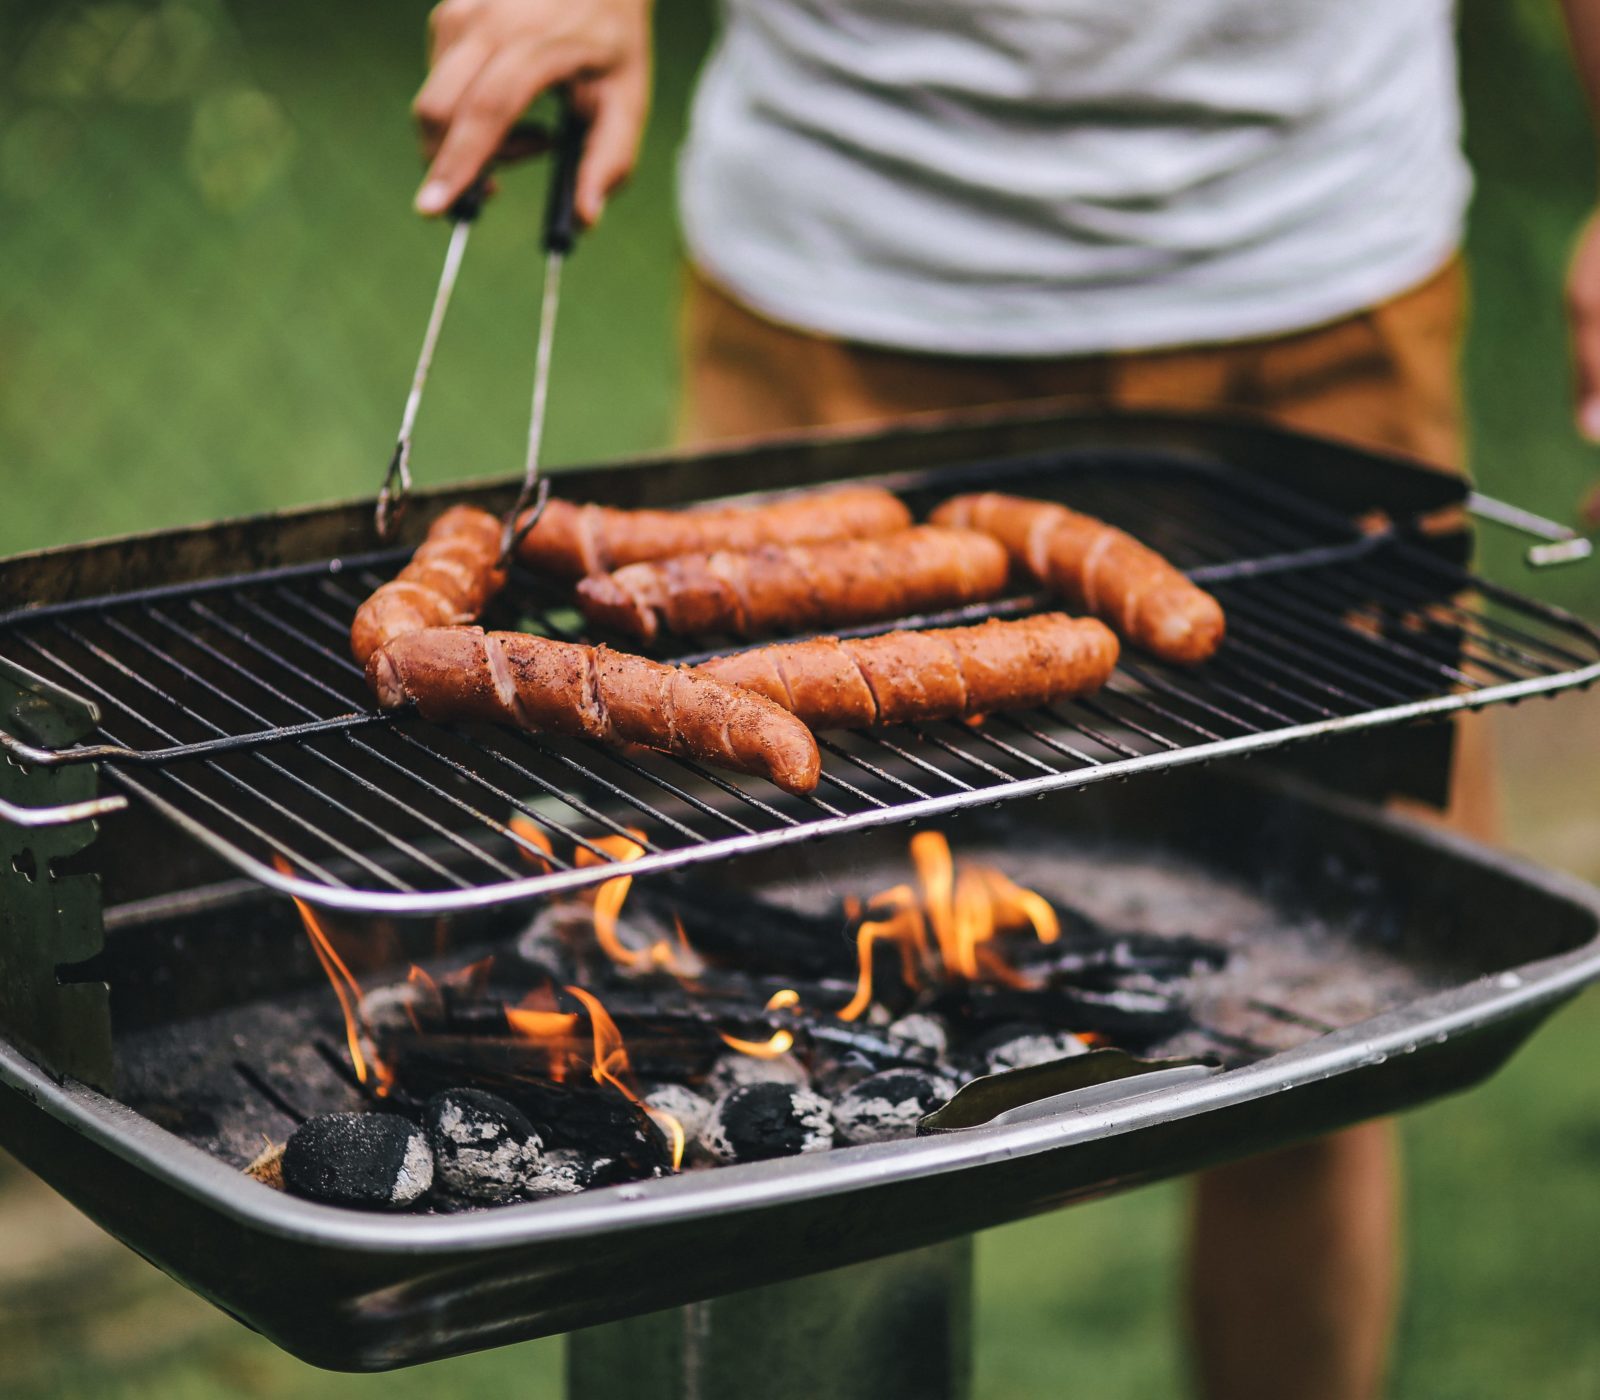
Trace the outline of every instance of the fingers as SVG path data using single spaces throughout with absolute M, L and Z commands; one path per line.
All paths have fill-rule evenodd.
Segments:
M 627 177 L 635 165 L 648 110 L 650 76 L 647 64 L 639 63 L 603 79 L 583 84 L 582 105 L 590 109 L 591 125 L 576 183 L 575 208 L 583 223 L 591 226 L 599 220 L 606 200 Z
M 445 132 L 414 203 L 421 214 L 442 214 L 487 165 L 522 112 L 539 93 L 568 76 L 576 63 L 565 49 L 540 50 L 530 45 L 517 45 L 499 50 L 478 70 L 449 115 Z
M 469 87 L 478 76 L 491 56 L 492 47 L 485 41 L 468 37 L 442 52 L 435 62 L 426 81 L 413 100 L 412 111 L 421 131 L 425 147 L 431 157 L 436 152 L 444 134 Z

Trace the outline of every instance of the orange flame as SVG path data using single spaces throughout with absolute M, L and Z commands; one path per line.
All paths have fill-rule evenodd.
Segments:
M 510 817 L 508 827 L 524 859 L 541 873 L 547 873 L 554 867 L 552 839 L 527 816 L 519 812 Z
M 644 1105 L 644 1111 L 667 1135 L 671 1152 L 672 1168 L 675 1172 L 681 1169 L 686 1143 L 686 1134 L 681 1121 L 674 1115 L 664 1110 Z
M 291 896 L 315 954 L 333 988 L 344 1020 L 351 1063 L 358 1081 L 364 1085 L 370 1083 L 374 1093 L 381 1097 L 388 1094 L 393 1082 L 393 1072 L 374 1055 L 370 1067 L 361 1044 L 362 1023 L 359 1013 L 364 996 L 362 989 L 333 945 L 310 906 L 296 896 Z M 293 867 L 280 856 L 274 854 L 274 864 L 285 875 L 293 875 Z
M 623 967 L 633 968 L 651 958 L 650 950 L 635 949 L 623 943 L 618 936 L 618 919 L 632 885 L 632 875 L 619 875 L 602 883 L 595 892 L 593 920 L 596 939 L 607 956 Z M 606 854 L 602 857 L 586 847 L 578 847 L 574 861 L 579 869 L 604 864 L 607 856 L 619 864 L 636 860 L 644 854 L 644 834 L 630 827 L 630 836 L 615 835 L 599 838 L 592 843 Z
M 719 1031 L 720 1038 L 733 1050 L 757 1058 L 767 1059 L 776 1058 L 788 1052 L 795 1045 L 795 1037 L 787 1028 L 781 1028 L 765 1041 L 747 1041 Z M 767 1001 L 765 1008 L 769 1012 L 796 1008 L 800 1002 L 799 993 L 792 989 L 781 989 L 773 994 Z
M 985 978 L 1020 987 L 1033 985 L 1007 963 L 994 938 L 1012 930 L 1030 929 L 1041 943 L 1054 943 L 1060 936 L 1060 920 L 1047 900 L 988 866 L 955 863 L 947 838 L 935 830 L 916 833 L 909 842 L 909 853 L 917 875 L 920 895 L 901 884 L 874 897 L 867 910 L 886 909 L 889 917 L 864 921 L 856 931 L 860 969 L 855 995 L 837 1014 L 842 1020 L 856 1020 L 872 1002 L 872 953 L 877 942 L 892 941 L 899 947 L 902 977 L 909 987 L 919 986 L 931 955 L 927 939 L 930 928 L 945 977 L 971 981 Z
M 631 1068 L 623 1039 L 613 1019 L 594 994 L 574 985 L 569 985 L 564 989 L 581 1002 L 589 1014 L 593 1041 L 592 1075 L 597 1083 L 609 1084 L 635 1103 L 639 1102 L 638 1096 L 620 1076 L 631 1075 Z
M 839 1019 L 849 1022 L 857 1019 L 871 1005 L 873 986 L 873 950 L 878 941 L 893 941 L 900 947 L 904 968 L 914 952 L 919 953 L 926 948 L 926 923 L 910 885 L 901 884 L 875 897 L 867 907 L 884 906 L 889 918 L 863 921 L 857 933 L 859 971 L 856 991 L 850 1002 L 836 1013 Z

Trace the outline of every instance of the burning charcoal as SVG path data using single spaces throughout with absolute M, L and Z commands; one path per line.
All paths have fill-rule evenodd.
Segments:
M 987 1046 L 980 1051 L 988 1072 L 993 1073 L 1047 1063 L 1087 1053 L 1088 1046 L 1076 1036 L 1069 1033 L 1028 1030 L 1018 1034 L 1016 1027 L 1009 1027 L 1006 1038 L 997 1042 L 991 1037 Z
M 432 1186 L 434 1165 L 425 1137 L 411 1121 L 390 1113 L 335 1113 L 309 1119 L 290 1135 L 283 1158 L 283 1175 L 287 1187 L 293 1193 L 332 1204 L 379 1209 L 401 1209 L 420 1199 Z
M 803 1088 L 809 1085 L 810 1077 L 804 1065 L 790 1054 L 760 1058 L 739 1052 L 729 1052 L 718 1057 L 706 1078 L 704 1087 L 709 1097 L 718 1098 L 739 1087 L 756 1084 L 773 1083 Z
M 651 1088 L 643 1097 L 646 1108 L 671 1115 L 681 1125 L 686 1139 L 692 1141 L 696 1139 L 710 1114 L 712 1105 L 708 1100 L 682 1085 L 666 1083 Z
M 736 1087 L 718 1101 L 699 1138 L 699 1144 L 715 1161 L 730 1164 L 826 1150 L 833 1145 L 834 1136 L 829 1103 L 811 1091 L 781 1083 L 765 1082 Z
M 933 1063 L 939 1061 L 948 1050 L 948 1038 L 943 1023 L 936 1017 L 923 1013 L 914 1013 L 902 1017 L 885 1027 L 885 1039 L 908 1058 Z
M 534 1197 L 544 1197 L 579 1193 L 588 1188 L 588 1160 L 579 1152 L 563 1149 L 546 1155 L 537 1171 L 525 1178 L 521 1185 L 524 1194 Z
M 920 1119 L 942 1106 L 955 1094 L 957 1086 L 943 1077 L 921 1069 L 898 1069 L 884 1072 L 861 1081 L 834 1103 L 833 1115 L 838 1134 L 849 1144 L 863 1144 L 913 1136 Z
M 506 1201 L 517 1195 L 525 1179 L 542 1169 L 542 1143 L 526 1115 L 508 1101 L 481 1090 L 466 1088 L 437 1093 L 425 1104 L 424 1121 L 439 1181 L 454 1194 L 482 1201 Z

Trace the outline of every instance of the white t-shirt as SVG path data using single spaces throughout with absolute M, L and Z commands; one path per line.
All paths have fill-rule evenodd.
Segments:
M 691 255 L 714 280 L 772 320 L 877 346 L 972 355 L 1045 356 L 1207 343 L 1295 331 L 1344 316 L 1424 280 L 1457 246 L 1471 181 L 1460 150 L 1452 0 L 727 0 L 723 33 L 701 82 L 680 177 L 681 216 Z

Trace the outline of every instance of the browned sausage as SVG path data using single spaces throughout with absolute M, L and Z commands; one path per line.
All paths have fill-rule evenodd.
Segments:
M 922 526 L 887 536 L 786 547 L 774 546 L 746 553 L 718 552 L 636 564 L 581 580 L 577 589 L 580 608 L 591 621 L 649 642 L 663 629 L 681 635 L 723 633 L 741 636 L 863 623 L 927 609 L 961 605 L 994 597 L 1003 590 L 1009 569 L 1005 549 L 987 534 Z
M 1157 553 L 1119 529 L 1056 504 L 996 493 L 957 496 L 939 507 L 931 517 L 936 523 L 980 529 L 997 537 L 1021 566 L 1074 604 L 1110 622 L 1126 637 L 1163 659 L 1180 664 L 1195 664 L 1212 657 L 1223 639 L 1226 624 L 1220 604 Z
M 757 648 L 708 662 L 695 669 L 701 674 L 751 690 L 785 707 L 815 729 L 845 728 L 949 718 L 967 718 L 1003 710 L 1039 706 L 1097 690 L 1110 678 L 1118 657 L 1118 640 L 1101 622 L 1054 613 L 1009 622 L 993 619 L 977 626 L 923 631 L 898 631 L 863 639 L 826 638 Z
M 674 511 L 621 509 L 550 499 L 542 516 L 518 546 L 518 558 L 531 568 L 570 577 L 607 571 L 627 564 L 685 554 L 731 550 L 746 551 L 768 545 L 791 545 L 839 538 L 872 536 L 904 529 L 912 523 L 909 511 L 894 495 L 877 487 L 847 487 L 799 495 L 758 506 L 712 507 Z
M 589 647 L 521 633 L 487 632 L 475 627 L 445 627 L 405 633 L 374 652 L 366 666 L 367 681 L 384 708 L 415 701 L 422 716 L 435 722 L 480 721 L 619 744 L 637 744 L 741 772 L 763 776 L 789 792 L 807 793 L 817 785 L 821 760 L 813 735 L 801 720 L 760 696 L 686 669 L 671 667 L 601 646 Z
M 431 526 L 426 538 L 394 580 L 381 585 L 358 609 L 351 630 L 351 652 L 363 667 L 375 650 L 402 634 L 430 627 L 474 621 L 505 582 L 506 573 L 495 566 L 500 552 L 501 522 L 490 513 L 460 504 L 445 511 Z

